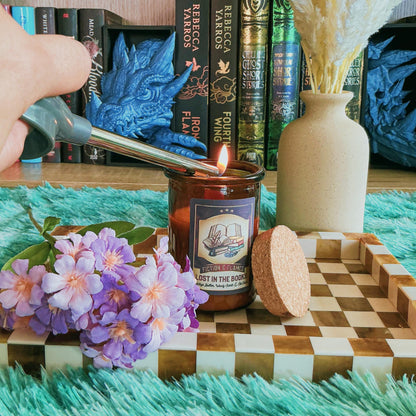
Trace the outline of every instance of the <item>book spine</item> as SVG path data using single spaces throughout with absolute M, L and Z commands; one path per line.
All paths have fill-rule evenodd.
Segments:
M 269 0 L 242 0 L 240 7 L 240 37 L 239 60 L 238 118 L 238 134 L 237 155 L 238 159 L 256 163 L 260 165 L 264 164 L 265 131 L 266 119 L 267 83 L 267 61 L 269 14 Z
M 174 113 L 174 125 L 176 131 L 192 136 L 203 143 L 208 147 L 208 100 L 209 78 L 209 26 L 210 0 L 176 0 L 176 45 L 175 68 L 176 74 L 181 74 L 189 65 L 193 64 L 192 71 L 187 82 L 175 98 Z
M 55 7 L 35 7 L 35 14 L 36 34 L 56 34 L 56 24 Z M 43 156 L 42 161 L 50 163 L 57 163 L 61 162 L 61 142 L 56 141 L 55 144 L 54 149 L 50 151 L 47 155 Z
M 224 144 L 228 147 L 229 157 L 232 161 L 236 158 L 237 134 L 237 80 L 238 68 L 237 64 L 238 52 L 239 0 L 211 0 L 211 37 L 210 54 L 209 123 L 209 158 L 218 159 L 221 148 Z
M 32 35 L 36 34 L 35 11 L 34 7 L 28 6 L 12 6 L 12 16 L 17 22 L 28 34 Z M 42 162 L 42 157 L 32 159 L 21 159 L 22 162 L 27 163 L 38 163 Z
M 290 122 L 298 117 L 299 95 L 300 55 L 300 37 L 294 25 L 293 15 L 293 11 L 288 0 L 274 0 L 272 12 L 272 31 L 270 48 L 269 71 L 269 98 L 267 123 L 266 156 L 265 168 L 269 170 L 277 170 L 277 156 L 280 137 L 283 130 Z
M 364 60 L 364 52 L 362 51 L 352 63 L 349 69 L 344 83 L 343 90 L 353 92 L 353 97 L 346 107 L 346 112 L 347 116 L 358 123 L 362 122 L 361 121 L 362 93 L 363 68 Z
M 78 10 L 75 8 L 60 8 L 56 10 L 57 26 L 57 33 L 77 40 L 79 39 L 78 32 Z M 63 142 L 61 145 L 61 152 L 62 162 L 69 163 L 81 163 L 81 148 L 83 147 Z M 62 98 L 73 113 L 79 115 L 81 114 L 81 91 L 79 90 L 73 92 L 61 95 Z
M 92 92 L 100 98 L 102 91 L 101 86 L 101 82 L 103 71 L 103 26 L 110 24 L 122 24 L 122 17 L 104 9 L 79 9 L 79 39 L 89 51 L 92 62 L 92 67 L 87 81 L 82 88 L 82 113 L 85 117 L 85 109 L 86 103 L 90 101 Z M 102 165 L 106 163 L 106 151 L 91 145 L 84 145 L 82 152 L 82 162 L 89 164 L 97 164 Z
M 8 5 L 2 4 L 2 6 L 6 12 L 10 15 L 12 15 L 11 9 L 11 5 Z
M 56 34 L 56 29 L 55 8 L 53 7 L 35 7 L 35 18 L 36 34 Z
M 36 30 L 35 17 L 34 7 L 28 6 L 12 6 L 12 16 L 19 24 L 28 34 L 32 35 L 36 34 Z
M 346 108 L 346 114 L 353 120 L 360 123 L 361 119 L 362 101 L 362 87 L 363 77 L 364 55 L 362 51 L 352 63 L 349 69 L 344 83 L 343 90 L 350 91 L 354 94 L 350 102 L 347 103 Z M 300 90 L 302 91 L 311 89 L 310 75 L 306 63 L 305 55 L 302 52 L 301 65 Z M 299 114 L 301 117 L 305 111 L 305 105 L 300 99 Z

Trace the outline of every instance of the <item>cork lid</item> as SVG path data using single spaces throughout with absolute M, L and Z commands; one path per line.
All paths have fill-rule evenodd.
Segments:
M 258 235 L 253 244 L 252 255 L 251 259 L 254 284 L 261 299 L 267 310 L 274 315 L 283 316 L 301 317 L 308 311 L 311 293 L 310 278 L 307 263 L 302 249 L 295 233 L 285 226 L 280 225 Z

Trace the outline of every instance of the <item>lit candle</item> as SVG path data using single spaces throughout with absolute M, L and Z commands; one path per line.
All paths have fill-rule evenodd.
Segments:
M 227 161 L 227 150 L 224 145 L 225 156 L 220 156 L 218 161 L 208 160 L 204 162 L 217 166 L 224 176 L 218 177 L 211 176 L 189 175 L 171 170 L 165 171 L 169 181 L 169 226 L 170 250 L 177 261 L 184 267 L 186 255 L 189 259 L 199 286 L 210 295 L 208 302 L 199 307 L 203 310 L 229 310 L 245 306 L 255 298 L 250 266 L 251 245 L 258 232 L 259 222 L 260 182 L 264 175 L 264 169 L 252 163 L 240 161 Z

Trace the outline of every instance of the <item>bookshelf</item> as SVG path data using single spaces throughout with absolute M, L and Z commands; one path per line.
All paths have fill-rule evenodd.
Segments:
M 18 6 L 50 6 L 62 8 L 66 7 L 81 8 L 103 8 L 114 12 L 122 16 L 126 24 L 143 25 L 174 25 L 175 11 L 175 0 L 9 0 L 2 3 Z
M 55 163 L 48 164 L 44 163 L 38 166 L 16 164 L 3 172 L 0 172 L 0 187 L 9 187 L 24 185 L 31 187 L 49 183 L 53 186 L 62 186 L 78 188 L 83 186 L 100 187 L 110 186 L 115 188 L 132 190 L 139 189 L 150 189 L 158 191 L 166 191 L 168 182 L 161 169 L 149 167 L 109 166 L 99 166 L 80 164 Z M 10 0 L 3 3 L 19 6 L 26 5 L 35 7 L 44 6 L 86 8 L 104 8 L 112 11 L 123 17 L 125 24 L 136 25 L 174 25 L 175 19 L 175 0 Z M 416 171 L 401 169 L 378 169 L 369 170 L 368 192 L 378 192 L 386 190 L 400 190 L 410 192 L 416 191 Z M 413 0 L 404 0 L 402 5 L 398 7 L 394 17 L 396 19 L 416 12 Z M 276 171 L 267 171 L 263 183 L 269 191 L 275 191 L 276 183 Z

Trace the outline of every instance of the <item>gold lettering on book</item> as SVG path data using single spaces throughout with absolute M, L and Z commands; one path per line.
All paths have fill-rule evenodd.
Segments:
M 184 9 L 184 13 L 183 17 L 184 21 L 184 29 L 183 44 L 184 48 L 191 48 L 193 52 L 199 50 L 200 38 L 200 4 L 193 4 L 191 9 L 191 7 Z

